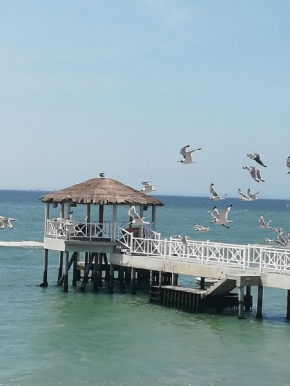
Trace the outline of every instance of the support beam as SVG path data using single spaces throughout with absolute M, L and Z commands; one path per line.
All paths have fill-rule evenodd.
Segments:
M 238 286 L 238 319 L 244 319 L 244 286 L 240 286 L 239 288 Z
M 74 252 L 71 257 L 68 263 L 68 267 L 67 271 L 69 272 L 70 269 L 74 261 L 75 257 L 77 253 L 78 252 Z M 58 286 L 62 286 L 63 282 L 64 284 L 65 274 L 63 273 L 60 279 L 57 283 Z
M 94 255 L 95 254 L 91 253 L 89 255 L 88 263 L 84 273 L 84 275 L 82 283 L 79 289 L 81 292 L 85 292 L 85 288 L 88 281 L 89 272 L 90 272 L 92 265 L 94 257 Z
M 246 311 L 250 311 L 251 309 L 251 286 L 246 286 L 246 290 L 245 303 L 245 309 Z
M 205 290 L 205 277 L 201 277 L 200 280 L 200 290 Z
M 64 273 L 64 281 L 63 290 L 64 292 L 68 292 L 68 278 L 69 262 L 69 252 L 67 251 L 65 252 L 65 256 Z
M 119 271 L 119 279 L 120 291 L 123 292 L 124 290 L 124 266 L 120 266 Z
M 136 270 L 133 266 L 131 269 L 131 293 L 132 295 L 136 295 Z
M 114 278 L 114 265 L 112 264 L 110 264 L 109 280 L 109 294 L 113 294 L 113 290 Z
M 256 318 L 258 319 L 262 319 L 263 317 L 262 311 L 263 301 L 263 286 L 258 286 L 257 297 L 257 309 Z
M 43 279 L 41 285 L 40 283 L 40 287 L 47 287 L 48 285 L 48 249 L 44 249 L 44 255 L 43 272 Z
M 58 283 L 61 279 L 63 275 L 63 257 L 64 253 L 65 252 L 61 251 L 59 253 L 59 261 L 58 276 L 57 281 Z
M 287 306 L 286 319 L 290 320 L 290 290 L 287 290 Z
M 152 228 L 155 232 L 156 226 L 156 206 L 154 205 L 152 205 L 152 220 L 153 226 Z
M 94 263 L 93 280 L 93 291 L 96 292 L 98 291 L 99 277 L 100 272 L 99 261 L 99 253 L 94 253 Z
M 76 286 L 77 284 L 77 280 L 79 280 L 78 273 L 79 273 L 77 268 L 79 257 L 79 253 L 75 251 L 72 257 L 73 261 L 73 273 L 72 286 Z
M 172 285 L 174 286 L 178 286 L 178 274 L 173 273 L 172 276 Z

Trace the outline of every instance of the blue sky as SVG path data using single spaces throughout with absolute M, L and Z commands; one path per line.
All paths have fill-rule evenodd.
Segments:
M 207 196 L 209 184 L 213 182 L 219 193 L 237 197 L 237 188 L 261 191 L 260 198 L 290 198 L 290 175 L 286 175 L 286 159 L 290 154 L 290 117 L 289 112 L 290 90 L 290 2 L 285 0 L 274 1 L 172 0 L 97 1 L 55 0 L 44 1 L 1 0 L 0 25 L 0 100 L 2 164 L 0 189 L 59 189 L 97 176 L 99 172 L 140 190 L 142 180 L 152 180 L 158 194 L 201 195 Z M 250 152 L 260 153 L 267 167 L 262 170 L 265 183 L 256 183 L 242 166 L 255 164 L 246 156 Z M 178 164 L 180 148 L 188 144 L 193 148 L 202 147 L 202 151 L 195 153 L 196 164 L 186 165 Z

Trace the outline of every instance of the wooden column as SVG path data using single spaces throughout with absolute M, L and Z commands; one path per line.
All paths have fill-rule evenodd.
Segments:
M 43 272 L 43 279 L 41 284 L 39 285 L 42 287 L 47 287 L 48 285 L 48 249 L 44 249 L 44 255 Z
M 200 280 L 200 289 L 203 290 L 205 289 L 205 277 L 201 277 Z
M 73 257 L 73 273 L 72 286 L 76 286 L 77 285 L 77 281 L 79 278 L 78 271 L 77 267 L 79 258 L 79 254 L 78 252 L 74 252 Z
M 290 290 L 287 290 L 287 306 L 286 319 L 290 320 Z
M 152 221 L 153 225 L 152 230 L 154 230 L 155 232 L 156 226 L 156 206 L 154 205 L 152 205 Z
M 64 281 L 63 290 L 64 292 L 68 292 L 68 273 L 69 257 L 69 252 L 67 251 L 65 252 L 65 256 L 64 273 Z
M 84 272 L 84 275 L 82 283 L 79 289 L 81 292 L 85 292 L 86 282 L 87 284 L 88 280 L 89 273 L 91 269 L 94 257 L 94 254 L 92 253 L 89 254 L 88 262 L 86 268 Z
M 99 253 L 94 253 L 94 263 L 93 280 L 93 291 L 96 292 L 98 291 L 99 277 Z
M 172 276 L 172 285 L 174 286 L 178 286 L 178 274 L 173 273 Z
M 114 265 L 112 264 L 110 264 L 109 280 L 109 294 L 113 294 L 113 290 L 114 278 Z
M 50 205 L 51 204 L 47 203 L 45 205 L 45 217 L 44 232 L 45 237 L 46 237 L 47 231 L 47 220 L 49 219 L 50 209 Z
M 257 297 L 257 309 L 256 318 L 258 319 L 262 319 L 263 317 L 262 311 L 263 299 L 263 286 L 258 286 Z
M 134 295 L 136 294 L 136 271 L 134 267 L 132 267 L 131 270 L 131 294 Z
M 117 213 L 117 205 L 114 204 L 113 206 L 112 221 L 112 228 L 111 241 L 115 241 L 116 229 Z
M 238 286 L 238 319 L 244 319 L 244 286 L 240 286 L 239 288 Z
M 245 299 L 246 297 L 245 301 L 246 299 L 245 309 L 246 311 L 250 311 L 251 309 L 250 303 L 251 299 L 251 286 L 246 286 L 246 295 Z
M 58 275 L 57 282 L 59 282 L 63 274 L 63 257 L 64 253 L 65 252 L 61 251 L 59 253 L 59 262 Z
M 120 291 L 123 292 L 124 290 L 124 266 L 120 266 L 119 273 L 119 279 Z

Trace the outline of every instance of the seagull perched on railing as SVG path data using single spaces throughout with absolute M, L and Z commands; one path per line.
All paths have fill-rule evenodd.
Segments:
M 229 220 L 228 221 L 227 216 L 232 206 L 232 204 L 231 203 L 225 210 L 220 213 L 219 212 L 216 206 L 213 209 L 211 213 L 212 219 L 213 217 L 212 222 L 218 224 L 219 224 L 227 228 L 229 228 L 227 225 L 227 223 L 231 223 L 233 222 Z
M 263 216 L 260 216 L 259 220 L 260 226 L 260 228 L 265 229 L 265 228 L 274 229 L 270 227 L 269 228 L 269 224 L 273 221 L 271 220 L 270 220 L 266 223 Z
M 9 218 L 1 216 L 0 217 L 0 229 L 4 229 L 5 226 L 9 228 L 10 229 L 15 229 L 15 228 L 11 223 L 11 221 L 15 221 L 17 220 L 13 218 Z
M 243 170 L 244 169 L 248 170 L 252 178 L 257 182 L 266 182 L 264 181 L 266 180 L 262 179 L 261 172 L 260 170 L 252 166 L 243 166 Z
M 209 187 L 209 190 L 212 195 L 213 196 L 208 199 L 215 201 L 226 199 L 224 198 L 226 197 L 219 196 L 215 190 L 214 187 L 214 183 L 211 183 Z
M 204 233 L 209 232 L 210 232 L 210 228 L 209 227 L 205 227 L 197 224 L 194 224 L 193 227 L 196 232 Z
M 151 193 L 152 191 L 156 191 L 156 190 L 149 181 L 145 181 L 140 183 L 145 186 L 144 187 L 144 188 L 141 189 L 141 192 L 147 193 Z
M 136 226 L 140 226 L 144 225 L 149 224 L 149 222 L 145 222 L 144 219 L 146 217 L 141 218 L 137 212 L 136 213 L 135 206 L 131 206 L 129 209 L 128 214 L 132 219 L 132 222 L 131 220 L 130 224 L 134 224 Z
M 198 150 L 202 150 L 202 148 L 198 148 L 190 151 L 185 150 L 191 145 L 187 145 L 182 148 L 181 147 L 180 154 L 184 157 L 182 158 L 184 159 L 177 161 L 182 163 L 184 164 L 188 164 L 196 162 L 192 160 L 192 153 Z
M 259 164 L 264 167 L 268 167 L 262 162 L 261 157 L 261 155 L 256 153 L 248 153 L 247 156 L 251 159 L 255 161 Z

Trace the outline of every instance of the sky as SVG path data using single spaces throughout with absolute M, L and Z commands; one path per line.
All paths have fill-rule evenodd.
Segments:
M 61 189 L 98 176 L 100 172 L 136 189 L 142 189 L 141 181 L 150 180 L 159 195 L 209 196 L 209 185 L 213 182 L 219 194 L 238 198 L 237 189 L 260 191 L 260 198 L 290 198 L 290 175 L 287 175 L 286 159 L 290 154 L 290 4 L 289 0 L 125 0 L 46 0 L 0 0 L 0 75 L 1 189 L 37 189 L 50 190 Z M 201 151 L 194 153 L 195 164 L 185 165 L 180 163 L 180 148 L 189 144 L 191 149 L 202 147 Z M 253 165 L 261 169 L 265 182 L 256 183 L 242 166 Z M 246 156 L 251 152 L 260 154 L 267 168 L 260 167 Z

